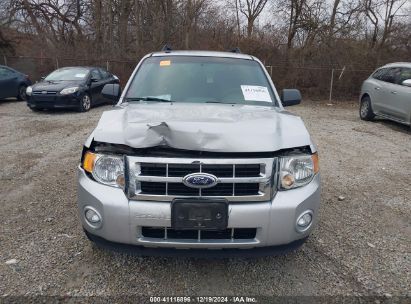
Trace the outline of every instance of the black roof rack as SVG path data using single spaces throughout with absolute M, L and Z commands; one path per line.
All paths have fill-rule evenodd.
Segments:
M 172 49 L 171 46 L 167 43 L 162 47 L 161 51 L 169 52 L 173 50 Z
M 236 53 L 242 53 L 239 47 L 237 47 L 230 49 L 229 52 Z

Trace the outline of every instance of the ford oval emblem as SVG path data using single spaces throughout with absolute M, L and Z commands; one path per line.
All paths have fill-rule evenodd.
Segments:
M 218 181 L 217 177 L 211 174 L 203 173 L 194 173 L 192 174 L 186 175 L 183 179 L 183 184 L 187 186 L 193 188 L 201 189 L 202 188 L 210 188 L 215 186 L 218 182 Z

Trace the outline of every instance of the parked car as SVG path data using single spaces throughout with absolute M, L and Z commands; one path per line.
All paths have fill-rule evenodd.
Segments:
M 364 120 L 371 120 L 376 116 L 378 116 L 404 124 L 411 125 L 411 63 L 399 63 L 388 64 L 378 69 L 363 83 L 360 98 L 360 118 Z
M 298 247 L 306 240 L 318 220 L 320 201 L 320 177 L 317 150 L 301 118 L 284 110 L 283 106 L 299 104 L 302 97 L 297 89 L 283 89 L 281 100 L 263 64 L 254 56 L 228 52 L 182 51 L 168 51 L 149 54 L 140 61 L 127 84 L 117 106 L 103 114 L 97 126 L 85 143 L 78 174 L 78 210 L 86 235 L 97 244 L 114 248 L 127 248 L 144 255 L 163 254 L 158 248 L 169 249 L 165 254 L 196 255 L 204 253 L 209 256 L 269 254 Z M 107 84 L 102 91 L 104 96 L 117 100 L 119 84 Z M 175 249 L 194 249 L 189 252 Z
M 41 81 L 36 83 L 32 86 L 27 88 L 27 106 L 34 111 L 56 108 L 72 108 L 84 112 L 89 110 L 92 106 L 112 101 L 104 97 L 101 92 L 105 84 L 119 84 L 119 78 L 101 68 L 95 67 L 65 67 L 56 70 L 51 73 Z
M 31 82 L 28 75 L 22 73 L 9 67 L 0 65 L 0 99 L 12 97 L 18 98 L 16 99 L 21 100 L 26 100 L 26 88 L 31 85 Z

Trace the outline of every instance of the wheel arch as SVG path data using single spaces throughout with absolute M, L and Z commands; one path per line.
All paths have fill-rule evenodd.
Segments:
M 366 97 L 370 98 L 371 101 L 371 97 L 369 93 L 366 92 L 362 94 L 360 98 L 360 102 L 361 101 Z
M 91 102 L 93 102 L 93 100 L 90 88 L 84 88 L 82 91 L 81 97 L 82 99 L 84 95 L 87 94 L 89 97 Z
M 27 88 L 29 85 L 24 81 L 20 81 L 17 86 L 17 90 L 21 89 L 19 88 L 23 86 Z
M 17 94 L 15 95 L 18 99 L 21 98 L 20 93 L 20 88 L 22 88 L 23 87 L 27 89 L 28 85 L 23 81 L 20 81 L 17 86 L 17 92 L 14 92 Z M 27 94 L 25 99 L 26 101 L 27 99 Z

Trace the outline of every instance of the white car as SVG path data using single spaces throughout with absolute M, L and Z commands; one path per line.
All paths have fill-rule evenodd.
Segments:
M 411 63 L 401 62 L 399 63 L 391 63 L 379 68 L 363 83 L 360 98 L 360 118 L 364 120 L 372 120 L 375 116 L 379 116 L 391 120 L 411 126 Z

